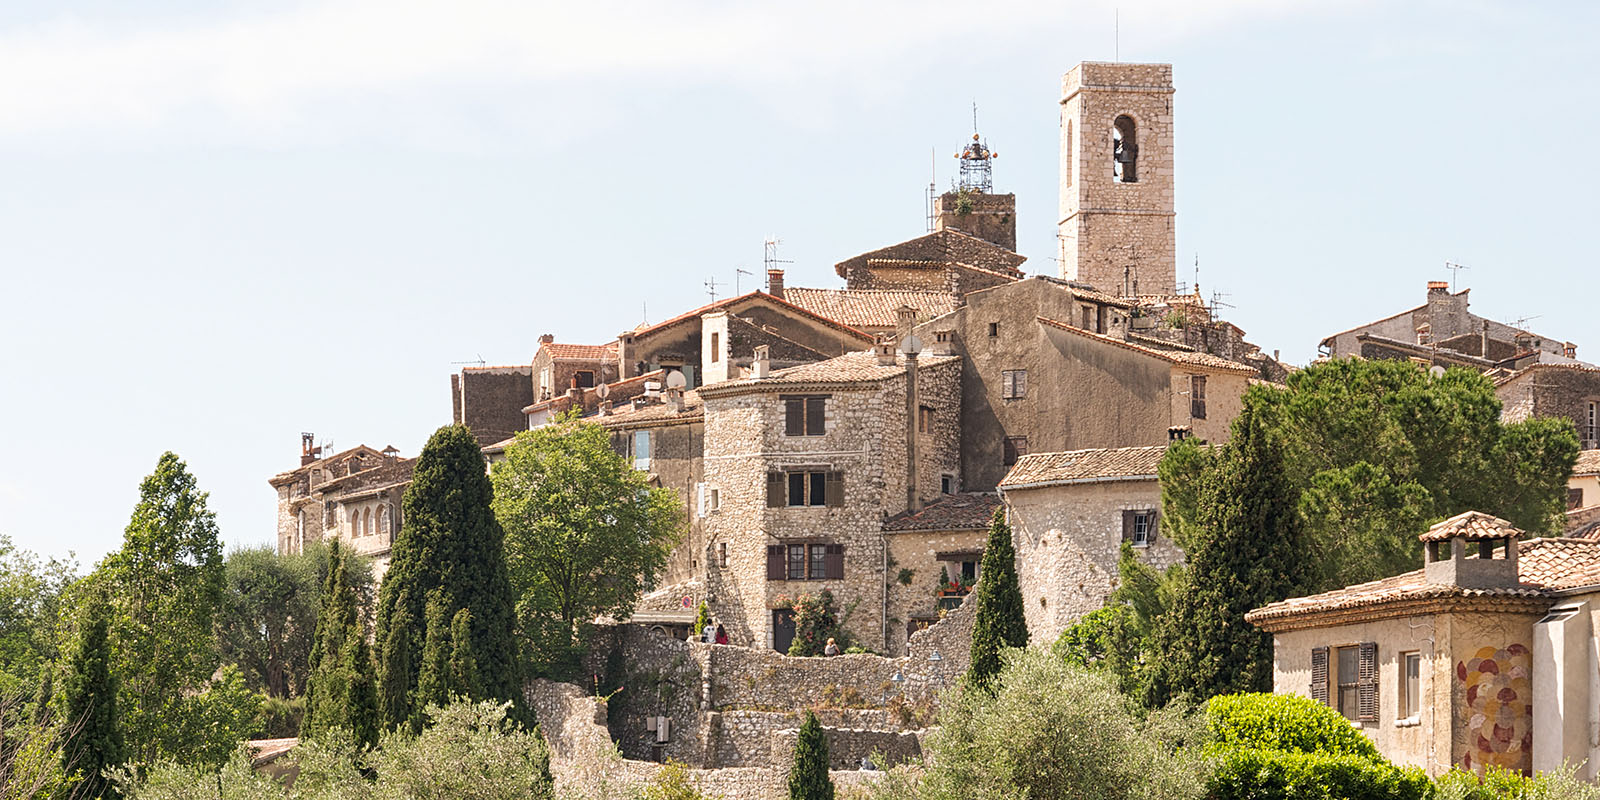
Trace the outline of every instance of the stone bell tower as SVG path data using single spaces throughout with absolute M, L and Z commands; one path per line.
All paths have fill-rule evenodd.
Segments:
M 1059 235 L 1062 277 L 1090 284 L 1103 291 L 1124 296 L 1173 294 L 1176 281 L 1172 72 L 1169 64 L 1083 62 L 1063 76 L 1061 107 L 1061 158 Z

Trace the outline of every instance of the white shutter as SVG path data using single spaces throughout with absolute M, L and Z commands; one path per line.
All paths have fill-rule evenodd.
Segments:
M 707 500 L 708 492 L 706 483 L 702 482 L 697 484 L 698 506 L 698 516 L 705 517 L 707 513 Z

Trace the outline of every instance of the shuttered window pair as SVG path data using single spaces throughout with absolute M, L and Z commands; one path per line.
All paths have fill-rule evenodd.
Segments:
M 1373 722 L 1378 720 L 1378 684 L 1377 645 L 1373 642 L 1364 642 L 1355 645 L 1313 648 L 1311 655 L 1311 694 L 1313 699 L 1333 707 L 1352 721 Z
M 1002 399 L 1019 399 L 1025 397 L 1027 386 L 1027 370 L 1002 370 Z
M 819 542 L 792 542 L 787 544 L 771 545 L 767 547 L 767 580 L 839 580 L 844 578 L 844 546 Z
M 844 480 L 842 471 L 827 471 L 798 470 L 794 471 L 768 473 L 767 490 L 767 508 L 817 506 L 840 507 L 844 506 Z
M 785 405 L 785 435 L 790 436 L 820 436 L 825 434 L 825 396 L 809 396 L 807 397 L 789 397 L 783 398 Z

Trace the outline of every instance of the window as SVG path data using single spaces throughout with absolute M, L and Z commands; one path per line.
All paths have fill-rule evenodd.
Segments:
M 712 332 L 710 336 L 710 362 L 715 363 L 720 361 L 720 332 Z
M 363 513 L 362 535 L 367 536 L 373 535 L 374 531 L 371 510 L 367 509 Z
M 828 473 L 822 472 L 789 472 L 788 477 L 788 506 L 826 506 L 826 484 Z
M 960 562 L 959 572 L 962 584 L 970 586 L 976 583 L 977 579 L 979 562 L 975 560 L 968 560 Z
M 1094 312 L 1092 307 L 1086 304 L 1081 307 L 1082 323 L 1081 328 L 1085 330 L 1094 330 Z
M 932 433 L 933 425 L 934 409 L 925 405 L 919 406 L 918 421 L 918 431 L 921 433 Z
M 595 385 L 595 372 L 587 370 L 581 370 L 574 373 L 574 385 L 579 388 L 593 388 Z
M 1431 324 L 1427 323 L 1423 323 L 1415 329 L 1416 339 L 1416 343 L 1420 345 L 1426 345 L 1430 344 L 1432 339 L 1431 330 Z
M 1600 403 L 1591 400 L 1587 405 L 1587 423 L 1580 437 L 1585 447 L 1591 450 L 1600 438 Z
M 1115 119 L 1112 132 L 1113 154 L 1112 170 L 1114 181 L 1122 183 L 1137 183 L 1137 167 L 1138 151 L 1136 123 L 1130 116 L 1122 115 Z
M 1206 377 L 1201 375 L 1191 375 L 1190 380 L 1190 401 L 1191 405 L 1190 414 L 1193 419 L 1206 419 Z
M 1421 656 L 1419 652 L 1401 653 L 1399 661 L 1401 690 L 1398 697 L 1399 706 L 1397 719 L 1415 721 L 1420 715 L 1420 670 Z
M 1122 512 L 1122 539 L 1135 547 L 1148 547 L 1154 540 L 1156 533 L 1156 513 L 1152 508 L 1143 510 L 1126 510 Z
M 948 495 L 954 493 L 954 476 L 946 474 L 941 476 L 941 493 Z
M 1567 498 L 1567 510 L 1575 510 L 1583 507 L 1583 489 L 1581 488 L 1569 488 Z
M 1026 396 L 1027 370 L 1002 370 L 1002 399 L 1019 399 Z
M 843 545 L 828 544 L 823 542 L 792 542 L 768 547 L 768 580 L 837 580 L 843 578 Z
M 785 434 L 789 436 L 822 436 L 825 432 L 825 407 L 826 397 L 785 397 Z
M 991 337 L 997 337 L 999 333 L 999 322 L 990 322 L 988 326 L 988 335 Z
M 721 568 L 728 568 L 728 558 L 727 543 L 718 543 L 718 566 Z
M 648 470 L 651 462 L 651 432 L 646 430 L 634 431 L 633 444 L 634 468 L 640 470 Z
M 392 537 L 394 532 L 393 525 L 392 506 L 387 503 L 380 507 L 379 524 L 378 533 Z
M 1311 692 L 1313 699 L 1331 706 L 1352 721 L 1376 722 L 1378 718 L 1377 645 L 1373 642 L 1364 642 L 1353 645 L 1313 648 L 1311 652 Z
M 720 490 L 716 487 L 711 487 L 708 492 L 708 510 L 712 511 L 716 511 L 720 509 Z
M 1349 720 L 1359 720 L 1358 674 L 1359 652 L 1356 646 L 1337 647 L 1337 703 L 1335 707 Z
M 360 534 L 360 520 L 359 511 L 352 510 L 350 514 L 349 522 L 350 538 L 357 538 Z
M 767 498 L 767 508 L 818 506 L 840 507 L 844 505 L 844 481 L 842 472 L 817 471 L 805 469 L 768 473 Z
M 550 399 L 552 395 L 551 382 L 551 373 L 549 367 L 545 367 L 540 371 L 539 380 L 539 400 Z
M 1006 466 L 1014 465 L 1020 457 L 1028 453 L 1028 444 L 1027 437 L 1007 437 L 1004 442 L 1003 463 Z

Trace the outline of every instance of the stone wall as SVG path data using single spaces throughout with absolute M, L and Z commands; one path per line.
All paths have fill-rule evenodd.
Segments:
M 966 530 L 962 531 L 897 531 L 884 533 L 889 548 L 890 568 L 886 575 L 888 586 L 889 641 L 886 653 L 896 655 L 905 654 L 909 639 L 908 622 L 917 621 L 926 623 L 940 618 L 937 595 L 941 565 L 946 567 L 952 577 L 956 577 L 955 562 L 940 562 L 937 555 L 942 552 L 982 551 L 987 537 L 987 530 Z M 899 577 L 903 570 L 908 571 L 909 584 L 899 583 Z
M 1176 283 L 1173 106 L 1171 65 L 1084 62 L 1065 74 L 1062 84 L 1061 119 L 1060 239 L 1062 277 L 1086 282 L 1108 292 L 1132 294 L 1132 286 L 1124 288 L 1124 268 L 1131 263 L 1139 294 L 1172 294 Z M 1136 122 L 1137 182 L 1117 182 L 1113 176 L 1113 124 L 1124 114 Z
M 1600 369 L 1585 366 L 1552 364 L 1531 367 L 1499 385 L 1496 392 L 1503 405 L 1502 419 L 1508 423 L 1533 418 L 1559 417 L 1570 420 L 1576 429 L 1582 447 L 1592 449 L 1600 445 Z M 1590 425 L 1590 406 L 1596 407 L 1596 428 Z
M 937 199 L 935 230 L 944 229 L 957 230 L 1000 246 L 1012 251 L 1016 251 L 1016 198 L 1014 194 L 988 194 L 974 191 L 966 193 L 971 202 L 971 210 L 964 215 L 958 211 L 959 194 L 955 192 L 946 192 Z
M 1009 490 L 1005 495 L 1014 542 L 1025 613 L 1033 642 L 1050 643 L 1081 616 L 1101 608 L 1117 585 L 1124 510 L 1159 510 L 1161 488 L 1156 480 L 1086 483 Z M 1142 561 L 1161 569 L 1184 560 L 1182 550 L 1168 537 L 1159 533 L 1151 545 L 1135 549 Z
M 533 371 L 532 366 L 507 366 L 503 367 L 465 367 L 458 375 L 451 375 L 453 422 L 467 426 L 481 447 L 506 439 L 526 428 L 526 419 L 521 410 L 535 401 L 532 381 Z

